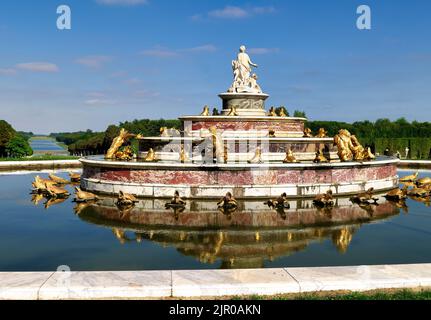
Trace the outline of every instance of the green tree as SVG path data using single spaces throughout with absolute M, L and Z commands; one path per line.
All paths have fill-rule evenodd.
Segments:
M 306 118 L 306 113 L 303 111 L 295 110 L 293 116 L 295 117 L 299 117 Z
M 9 157 L 17 158 L 21 158 L 32 155 L 33 151 L 29 144 L 27 139 L 26 139 L 22 136 L 18 134 L 16 134 L 7 144 L 5 150 Z
M 12 126 L 7 122 L 3 120 L 0 120 L 0 156 L 5 157 L 3 156 L 7 156 L 6 147 L 10 140 L 14 137 L 16 133 Z
M 118 126 L 114 125 L 110 125 L 105 131 L 102 145 L 105 152 L 109 149 L 111 145 L 114 138 L 119 135 L 120 129 Z

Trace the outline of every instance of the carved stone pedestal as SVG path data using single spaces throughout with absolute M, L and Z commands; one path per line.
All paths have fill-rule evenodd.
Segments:
M 218 96 L 223 100 L 222 115 L 227 115 L 233 106 L 236 110 L 239 116 L 266 116 L 265 107 L 265 100 L 270 96 L 263 93 L 222 93 Z

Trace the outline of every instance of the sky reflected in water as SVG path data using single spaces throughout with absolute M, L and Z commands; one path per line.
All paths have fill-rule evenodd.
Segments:
M 362 208 L 346 199 L 339 199 L 335 208 L 331 210 L 316 210 L 310 201 L 291 201 L 291 209 L 279 213 L 264 206 L 262 201 L 240 203 L 240 209 L 230 215 L 218 211 L 214 201 L 191 201 L 185 211 L 177 214 L 163 207 L 165 200 L 141 200 L 134 209 L 121 211 L 115 206 L 114 199 L 104 198 L 98 204 L 78 207 L 72 202 L 73 196 L 59 203 L 34 198 L 34 204 L 30 193 L 31 183 L 37 173 L 24 174 L 0 174 L 0 271 L 53 271 L 60 265 L 68 265 L 73 270 L 119 270 L 241 268 L 303 266 L 351 265 L 431 262 L 431 208 L 424 203 L 407 199 L 408 212 L 395 204 L 380 198 L 378 206 L 366 206 Z M 68 174 L 64 172 L 57 175 L 67 178 Z M 430 172 L 421 172 L 420 176 L 430 175 Z M 68 189 L 72 192 L 74 187 L 69 184 Z M 45 178 L 48 173 L 38 173 Z M 410 174 L 404 170 L 400 175 Z

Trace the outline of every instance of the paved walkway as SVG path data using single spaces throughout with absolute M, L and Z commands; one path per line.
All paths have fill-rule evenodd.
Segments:
M 378 289 L 431 287 L 431 264 L 406 264 L 404 265 L 386 265 L 364 266 L 295 268 L 258 269 L 172 271 L 73 272 L 6 272 L 0 273 L 0 299 L 39 299 L 43 300 L 58 299 L 138 299 L 202 297 L 232 296 L 239 295 L 268 295 L 322 291 L 346 290 L 355 291 L 365 291 Z

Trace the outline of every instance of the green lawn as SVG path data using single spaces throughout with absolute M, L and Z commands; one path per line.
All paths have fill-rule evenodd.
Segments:
M 21 158 L 0 158 L 0 161 L 33 161 L 52 160 L 73 160 L 78 159 L 81 157 L 74 156 L 70 156 L 52 155 L 36 155 L 36 156 Z
M 431 300 L 431 289 L 411 290 L 403 289 L 405 290 L 382 290 L 366 292 L 331 293 L 314 293 L 294 294 L 271 296 L 267 297 L 261 296 L 234 297 L 233 300 Z
M 46 140 L 57 141 L 53 138 L 48 136 L 33 136 L 28 140 Z

